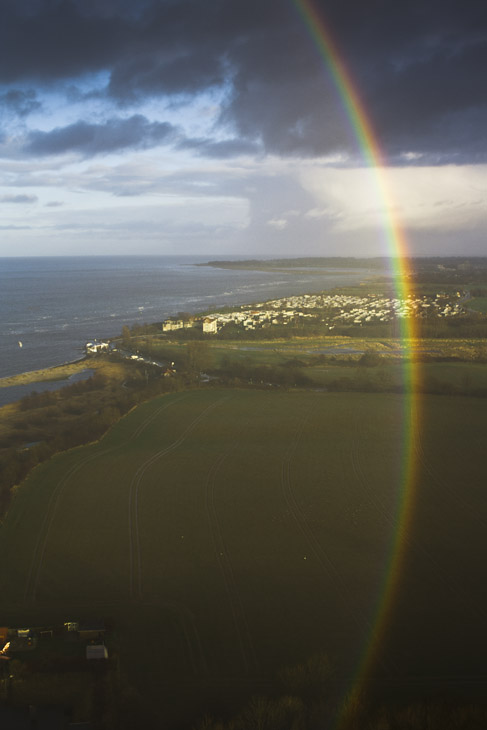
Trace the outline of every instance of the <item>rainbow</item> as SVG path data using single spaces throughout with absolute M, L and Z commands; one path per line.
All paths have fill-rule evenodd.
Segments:
M 400 319 L 400 339 L 403 358 L 403 376 L 404 393 L 402 407 L 402 451 L 398 482 L 400 487 L 396 510 L 395 527 L 381 588 L 376 603 L 373 623 L 360 654 L 359 665 L 351 683 L 348 702 L 344 702 L 337 722 L 338 726 L 347 721 L 347 708 L 352 704 L 351 700 L 363 689 L 376 661 L 378 652 L 386 631 L 394 604 L 406 550 L 406 538 L 412 520 L 416 482 L 417 464 L 415 442 L 418 433 L 419 415 L 418 388 L 419 372 L 411 357 L 411 349 L 415 336 L 413 319 Z M 334 82 L 349 121 L 361 149 L 363 157 L 375 181 L 378 198 L 384 206 L 384 228 L 396 296 L 401 299 L 410 296 L 409 278 L 410 274 L 407 239 L 395 214 L 396 209 L 388 182 L 386 160 L 368 117 L 358 91 L 322 17 L 314 6 L 312 0 L 292 0 Z

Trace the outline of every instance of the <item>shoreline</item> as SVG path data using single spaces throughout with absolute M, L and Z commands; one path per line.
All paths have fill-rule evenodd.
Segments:
M 75 360 L 39 369 L 19 373 L 0 378 L 0 389 L 66 380 L 73 375 L 87 369 L 87 362 L 92 359 L 85 354 Z M 216 260 L 196 264 L 195 266 L 236 269 L 242 269 L 279 272 L 284 264 L 289 262 L 285 259 L 272 259 L 268 261 L 256 260 L 230 261 Z M 321 258 L 291 259 L 293 265 L 281 271 L 288 273 L 302 273 L 302 265 L 306 262 L 313 261 L 314 266 L 309 267 L 316 272 L 326 273 L 331 271 L 326 266 L 330 259 Z M 350 286 L 358 291 L 365 285 L 373 283 L 384 284 L 383 276 L 378 276 L 378 271 L 372 271 L 363 267 L 360 279 Z M 334 269 L 333 273 L 347 274 L 353 270 L 346 267 L 352 263 L 355 272 L 362 268 L 363 260 L 333 259 L 341 264 L 341 268 Z M 191 316 L 211 316 L 220 312 L 222 308 L 227 309 L 229 305 L 221 305 L 215 309 L 195 313 Z M 384 344 L 383 340 L 389 338 L 378 338 L 379 342 L 374 342 L 375 338 L 366 338 L 367 345 L 376 347 Z M 344 288 L 335 286 L 331 289 L 322 289 L 316 293 L 320 294 Z M 105 338 L 108 342 L 119 340 L 121 335 Z M 416 351 L 425 350 L 416 341 L 414 345 Z M 455 341 L 455 345 L 465 345 L 463 338 Z M 222 346 L 219 342 L 216 347 L 231 346 L 229 342 Z M 273 300 L 265 299 L 259 306 Z M 374 263 L 380 263 L 381 259 L 374 259 Z M 390 347 L 386 346 L 384 352 L 390 351 Z M 436 350 L 440 342 L 435 340 Z M 242 307 L 247 305 L 234 304 L 238 307 Z M 343 336 L 344 340 L 349 341 L 349 337 Z M 277 340 L 272 340 L 275 347 Z M 357 339 L 352 336 L 350 340 Z
M 13 367 L 13 373 L 0 378 L 0 389 L 66 379 L 80 370 L 80 362 L 84 362 L 86 356 L 80 354 L 80 360 L 66 361 L 56 365 L 50 365 L 46 367 L 36 368 L 37 364 L 35 360 L 31 361 L 30 366 L 37 369 L 27 370 L 20 372 Z M 222 294 L 221 301 L 215 306 L 201 303 L 202 311 L 197 306 L 196 311 L 190 306 L 193 316 L 205 314 L 205 312 L 211 313 L 218 312 L 229 305 Z M 280 265 L 285 262 L 280 259 L 273 260 L 274 270 L 267 268 L 265 264 L 261 271 L 268 273 L 271 271 L 274 273 L 279 273 Z M 214 267 L 215 261 L 209 261 L 207 257 L 204 262 L 192 262 L 191 265 L 197 267 Z M 306 293 L 312 293 L 316 290 L 323 291 L 323 286 L 316 283 L 314 285 L 308 284 L 304 287 Z M 343 259 L 340 259 L 340 264 L 337 268 L 333 270 L 334 275 L 338 270 L 341 275 L 351 273 L 347 270 L 347 266 L 342 267 Z M 362 273 L 355 272 L 354 280 L 357 285 L 363 282 L 365 277 L 365 269 Z M 294 269 L 286 266 L 282 271 L 288 274 L 302 274 L 302 270 L 299 268 Z M 314 266 L 310 267 L 314 274 L 327 274 L 327 268 L 320 265 L 319 270 Z M 243 293 L 238 297 L 238 302 L 231 306 L 239 307 L 243 306 L 242 301 L 247 299 L 247 295 Z M 253 271 L 252 263 L 256 262 L 244 262 L 248 270 Z M 114 332 L 112 335 L 105 339 L 112 340 L 116 339 L 120 336 Z M 68 358 L 77 356 L 72 352 L 66 353 Z M 255 298 L 260 300 L 260 292 L 255 291 Z M 253 297 L 248 303 L 249 306 L 256 301 Z M 17 367 L 22 367 L 22 363 L 18 362 Z M 223 262 L 230 263 L 231 268 L 233 268 L 233 262 Z M 320 264 L 325 260 L 319 258 Z M 264 301 L 268 299 L 266 295 Z M 169 314 L 165 316 L 175 316 Z M 256 261 L 260 264 L 264 263 Z M 238 268 L 238 261 L 236 268 Z
M 86 369 L 87 358 L 85 356 L 78 360 L 37 370 L 26 372 L 0 378 L 0 388 L 12 387 L 16 386 L 27 385 L 39 382 L 45 382 L 62 380 L 67 379 L 72 375 Z

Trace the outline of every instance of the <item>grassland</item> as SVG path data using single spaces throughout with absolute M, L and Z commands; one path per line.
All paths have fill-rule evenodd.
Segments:
M 288 371 L 296 372 L 306 380 L 309 387 L 337 390 L 379 391 L 400 389 L 404 382 L 405 352 L 409 352 L 417 363 L 419 387 L 423 392 L 435 394 L 487 395 L 487 349 L 482 340 L 417 339 L 405 344 L 404 350 L 397 339 L 376 339 L 329 336 L 325 337 L 306 337 L 279 341 L 222 341 L 214 340 L 204 342 L 206 369 L 216 377 L 231 382 L 234 375 L 241 383 L 274 381 L 292 385 Z M 164 337 L 140 337 L 137 345 L 158 357 L 176 361 L 178 367 L 184 365 L 187 343 L 167 341 Z M 376 364 L 359 367 L 363 353 L 373 353 L 378 356 Z M 266 366 L 267 370 L 260 378 L 256 369 Z
M 475 360 L 480 348 L 484 345 L 483 340 L 473 339 L 429 339 L 425 338 L 402 342 L 397 338 L 375 338 L 336 336 L 323 336 L 287 338 L 280 340 L 270 340 L 260 339 L 256 341 L 249 340 L 221 341 L 210 339 L 206 341 L 211 351 L 214 363 L 218 367 L 223 357 L 252 358 L 253 362 L 275 364 L 293 357 L 300 357 L 322 353 L 340 356 L 355 355 L 356 359 L 365 351 L 373 350 L 382 356 L 389 359 L 397 358 L 403 350 L 420 357 L 428 354 L 437 358 L 455 358 L 467 361 Z M 165 336 L 142 337 L 134 339 L 133 348 L 140 348 L 151 353 L 153 357 L 179 359 L 183 356 L 187 343 L 183 341 L 172 341 Z
M 404 366 L 400 363 L 390 362 L 386 360 L 379 365 L 368 368 L 352 369 L 348 366 L 336 364 L 316 365 L 304 371 L 318 384 L 327 387 L 341 379 L 347 380 L 357 385 L 357 389 L 368 390 L 379 390 L 386 387 L 399 388 L 404 378 Z M 483 363 L 447 362 L 443 363 L 423 363 L 420 368 L 420 384 L 428 393 L 442 390 L 467 394 L 471 392 L 487 391 L 487 369 Z
M 477 297 L 468 301 L 468 308 L 478 311 L 484 314 L 487 314 L 487 297 Z
M 20 625 L 47 620 L 110 617 L 118 628 L 121 667 L 133 686 L 141 688 L 151 708 L 173 722 L 189 722 L 205 711 L 233 710 L 241 698 L 268 687 L 278 668 L 324 650 L 331 656 L 338 677 L 350 676 L 367 642 L 382 591 L 401 501 L 402 428 L 403 396 L 391 394 L 357 393 L 275 392 L 228 389 L 204 389 L 162 396 L 140 406 L 119 421 L 99 443 L 61 453 L 35 469 L 16 494 L 0 532 L 0 623 Z M 375 671 L 377 681 L 388 687 L 446 687 L 455 677 L 460 687 L 479 687 L 486 650 L 487 589 L 482 579 L 486 543 L 484 438 L 487 416 L 482 399 L 424 396 L 421 432 L 416 434 L 414 457 L 420 469 L 414 496 L 414 519 L 403 527 L 406 552 L 393 615 Z
M 91 377 L 82 381 L 69 384 L 52 392 L 36 392 L 34 382 L 32 392 L 16 402 L 0 407 L 0 517 L 4 515 L 12 496 L 12 488 L 21 483 L 32 468 L 58 452 L 97 440 L 125 413 L 137 404 L 158 394 L 179 388 L 176 379 L 161 378 L 158 368 L 150 370 L 145 366 L 133 361 L 101 356 L 88 360 L 93 372 Z M 57 368 L 38 371 L 47 380 Z

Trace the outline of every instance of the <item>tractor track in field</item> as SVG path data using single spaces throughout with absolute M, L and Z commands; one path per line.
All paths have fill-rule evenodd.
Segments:
M 221 525 L 216 509 L 215 498 L 216 478 L 223 464 L 237 446 L 239 442 L 235 442 L 226 453 L 220 455 L 212 465 L 207 475 L 205 487 L 205 504 L 208 523 L 212 537 L 217 562 L 221 572 L 232 616 L 244 669 L 246 674 L 254 674 L 259 672 L 259 664 L 252 636 L 238 588 L 238 584 L 236 579 L 231 558 L 223 536 Z
M 72 466 L 56 485 L 50 496 L 35 545 L 29 569 L 26 578 L 24 592 L 24 604 L 30 602 L 35 603 L 47 545 L 60 500 L 63 493 L 71 478 L 87 465 L 99 458 L 107 455 L 125 446 L 136 438 L 141 435 L 143 431 L 160 413 L 186 397 L 182 396 L 160 407 L 155 414 L 151 414 L 126 440 L 123 444 L 116 445 L 86 457 Z
M 157 409 L 147 418 L 141 423 L 131 436 L 129 440 L 133 440 L 134 438 L 138 438 L 153 421 L 165 410 L 171 405 L 175 403 L 179 403 L 184 400 L 190 397 L 191 393 L 186 393 L 176 398 L 169 404 L 163 404 Z
M 144 602 L 143 606 L 152 606 L 172 609 L 176 613 L 177 617 L 185 643 L 188 662 L 191 667 L 193 674 L 199 676 L 203 675 L 208 675 L 209 670 L 205 654 L 203 650 L 201 639 L 197 626 L 195 617 L 189 609 L 184 605 L 174 601 L 169 601 L 159 602 L 156 603 Z
M 400 541 L 412 551 L 420 554 L 436 571 L 436 576 L 443 585 L 447 587 L 450 592 L 455 595 L 463 602 L 468 604 L 478 616 L 487 619 L 487 613 L 465 594 L 465 590 L 445 571 L 427 548 L 419 541 L 411 536 L 411 529 L 409 525 L 401 525 L 401 515 L 399 509 L 395 515 L 377 495 L 370 486 L 361 461 L 358 446 L 360 439 L 359 423 L 357 418 L 355 424 L 356 437 L 350 455 L 353 470 L 358 481 L 372 503 L 395 533 L 397 529 L 401 529 L 401 536 Z M 418 438 L 417 433 L 414 437 L 414 448 L 416 448 Z
M 348 614 L 358 628 L 362 630 L 370 625 L 370 621 L 361 610 L 354 608 L 354 599 L 350 595 L 349 590 L 339 570 L 310 526 L 305 513 L 299 505 L 294 492 L 291 474 L 291 467 L 294 456 L 301 440 L 304 429 L 311 416 L 313 408 L 301 420 L 296 429 L 290 446 L 281 464 L 281 487 L 283 496 L 288 509 L 305 540 L 311 552 L 324 572 L 334 580 L 336 592 Z
M 186 428 L 178 438 L 166 447 L 155 453 L 139 466 L 131 481 L 129 492 L 128 513 L 129 553 L 129 596 L 134 600 L 141 600 L 143 596 L 142 575 L 142 561 L 140 539 L 139 510 L 139 503 L 140 487 L 147 470 L 161 459 L 175 451 L 206 416 L 210 412 L 220 404 L 228 399 L 228 395 L 208 405 Z

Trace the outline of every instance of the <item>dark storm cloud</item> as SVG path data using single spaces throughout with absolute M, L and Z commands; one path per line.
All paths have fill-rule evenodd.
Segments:
M 167 123 L 151 122 L 141 115 L 135 115 L 127 119 L 111 119 L 102 124 L 92 124 L 80 121 L 63 128 L 56 128 L 50 132 L 36 131 L 31 132 L 24 150 L 35 155 L 49 155 L 70 152 L 79 153 L 86 156 L 113 152 L 129 148 L 149 147 L 171 141 L 177 136 L 177 131 L 173 126 Z
M 328 27 L 354 82 L 381 144 L 390 156 L 413 150 L 424 155 L 423 162 L 438 161 L 451 154 L 455 159 L 478 159 L 479 149 L 485 160 L 487 147 L 487 103 L 482 72 L 487 62 L 487 2 L 421 2 L 395 3 L 373 0 L 369 2 L 315 3 L 323 8 Z M 261 137 L 270 151 L 308 155 L 355 150 L 354 136 L 322 55 L 299 24 L 287 23 L 273 33 L 273 43 L 265 35 L 250 37 L 236 48 L 233 57 L 236 70 L 232 92 L 223 115 L 243 135 Z
M 13 0 L 4 0 L 1 7 L 0 40 L 0 81 L 8 83 L 25 82 L 44 82 L 49 83 L 109 67 L 122 51 L 124 44 L 128 43 L 133 34 L 133 28 L 128 21 L 115 15 L 108 17 L 103 13 L 82 14 L 79 4 L 70 0 L 27 0 L 20 2 Z
M 219 86 L 227 91 L 219 123 L 247 142 L 261 141 L 269 152 L 308 155 L 355 151 L 353 136 L 324 63 L 291 0 L 144 0 L 109 0 L 100 3 L 93 0 L 3 0 L 0 28 L 0 82 L 25 86 L 73 81 L 89 74 L 105 70 L 110 78 L 104 94 L 121 105 L 163 95 L 187 96 Z M 388 0 L 315 0 L 351 73 L 384 149 L 392 156 L 413 150 L 424 155 L 424 160 L 479 159 L 479 150 L 487 149 L 487 105 L 483 78 L 487 60 L 487 3 L 483 0 L 411 0 L 399 3 Z M 32 140 L 33 147 L 50 144 L 46 137 Z M 54 132 L 50 142 L 62 146 Z M 87 130 L 76 130 L 82 138 Z M 90 142 L 83 147 L 89 154 Z

